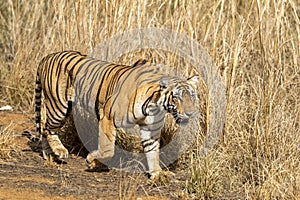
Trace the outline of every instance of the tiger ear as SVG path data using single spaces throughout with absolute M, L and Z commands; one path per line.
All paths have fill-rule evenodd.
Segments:
M 198 87 L 199 79 L 199 75 L 195 75 L 191 77 L 190 76 L 187 80 L 187 83 L 193 87 L 195 89 L 199 88 Z
M 138 60 L 131 66 L 135 67 L 139 65 L 150 64 L 150 62 L 145 59 L 140 59 Z

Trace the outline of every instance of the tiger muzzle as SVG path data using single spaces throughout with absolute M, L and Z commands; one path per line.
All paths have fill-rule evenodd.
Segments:
M 182 114 L 178 113 L 178 111 L 176 107 L 177 106 L 169 106 L 167 110 L 170 114 L 172 114 L 177 124 L 184 125 L 186 125 L 189 121 L 189 119 L 194 117 L 195 116 L 197 112 L 191 112 Z

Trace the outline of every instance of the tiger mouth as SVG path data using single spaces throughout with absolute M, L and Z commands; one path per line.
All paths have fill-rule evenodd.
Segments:
M 177 124 L 184 125 L 186 125 L 189 121 L 189 116 L 185 114 L 179 114 L 177 111 L 176 107 L 169 107 L 168 110 L 169 113 L 171 113 L 175 120 Z
M 189 120 L 190 119 L 186 119 L 178 118 L 177 120 L 176 118 L 176 123 L 181 125 L 185 125 L 188 124 Z
M 173 114 L 175 120 L 177 124 L 184 125 L 188 124 L 189 120 L 189 117 L 185 115 L 179 114 L 178 113 L 174 116 Z

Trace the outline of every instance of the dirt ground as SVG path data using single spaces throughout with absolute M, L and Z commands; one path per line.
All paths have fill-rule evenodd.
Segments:
M 16 150 L 11 153 L 10 158 L 4 160 L 0 158 L 0 200 L 19 199 L 37 199 L 48 200 L 53 199 L 57 200 L 64 199 L 72 200 L 79 199 L 123 199 L 154 200 L 177 199 L 182 189 L 185 182 L 184 177 L 184 171 L 176 170 L 176 179 L 167 183 L 159 184 L 152 182 L 143 174 L 131 174 L 118 170 L 111 169 L 107 172 L 90 172 L 86 171 L 85 161 L 83 157 L 72 154 L 64 163 L 59 164 L 55 164 L 47 162 L 43 159 L 38 149 L 33 149 L 29 139 L 24 134 L 24 130 L 33 133 L 35 130 L 33 114 L 16 113 L 4 111 L 0 111 L 0 126 L 6 126 L 12 123 L 15 139 L 12 145 L 16 146 Z

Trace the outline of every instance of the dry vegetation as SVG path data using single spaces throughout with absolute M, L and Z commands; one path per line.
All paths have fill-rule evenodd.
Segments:
M 16 150 L 16 146 L 14 143 L 14 136 L 15 138 L 13 131 L 13 125 L 11 124 L 8 125 L 3 127 L 1 125 L 0 128 L 0 159 L 7 159 L 11 157 L 11 153 Z
M 37 64 L 44 55 L 56 51 L 72 49 L 88 53 L 98 44 L 113 35 L 132 28 L 149 27 L 165 27 L 188 35 L 201 43 L 209 53 L 222 75 L 227 93 L 227 109 L 224 133 L 216 148 L 206 157 L 201 160 L 197 160 L 197 154 L 190 154 L 189 171 L 190 177 L 182 191 L 178 191 L 179 195 L 186 198 L 205 199 L 209 198 L 250 199 L 300 199 L 300 123 L 298 106 L 300 102 L 300 6 L 298 0 L 229 0 L 199 0 L 135 1 L 131 0 L 109 1 L 68 1 L 0 0 L 0 65 L 0 106 L 9 104 L 22 111 L 33 112 L 34 80 Z M 145 52 L 144 57 L 155 61 L 151 56 L 151 52 Z M 130 65 L 136 58 L 134 56 L 125 62 Z M 164 62 L 167 66 L 172 59 L 168 57 Z M 122 196 L 128 192 L 123 190 Z M 0 137 L 1 149 L 3 147 Z

